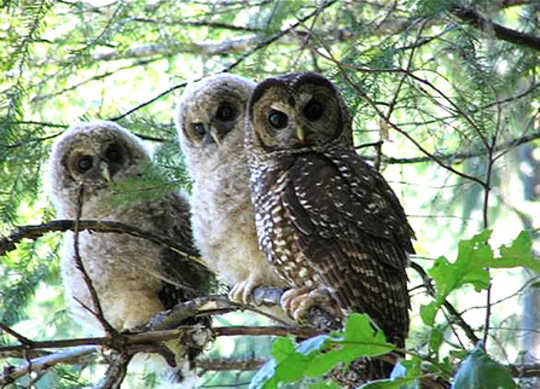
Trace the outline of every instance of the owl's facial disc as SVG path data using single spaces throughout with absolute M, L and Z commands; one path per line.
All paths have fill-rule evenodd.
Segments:
M 249 108 L 251 122 L 262 144 L 271 149 L 312 147 L 325 145 L 329 143 L 340 135 L 343 127 L 343 121 L 341 113 L 340 98 L 336 90 L 329 81 L 318 75 L 309 73 L 301 76 L 293 74 L 279 78 L 270 78 L 260 83 L 251 95 Z
M 195 143 L 197 143 L 204 147 L 214 144 L 219 146 L 230 131 L 231 131 L 238 125 L 238 121 L 241 115 L 241 107 L 238 107 L 239 103 L 227 100 L 223 100 L 216 106 L 215 111 L 205 120 L 206 115 L 198 115 L 203 117 L 188 124 L 187 135 Z
M 116 174 L 124 167 L 124 163 L 129 159 L 123 146 L 116 142 L 112 142 L 107 144 L 100 150 L 95 153 L 91 153 L 91 150 L 86 150 L 78 149 L 72 152 L 69 158 L 68 167 L 70 174 L 75 181 L 99 187 L 105 186 L 112 182 Z

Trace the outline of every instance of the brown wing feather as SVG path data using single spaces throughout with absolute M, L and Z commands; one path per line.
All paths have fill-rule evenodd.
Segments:
M 407 251 L 412 251 L 411 239 L 413 235 L 402 208 L 388 185 L 381 176 L 367 165 L 360 163 L 348 151 L 342 151 L 346 156 L 334 154 L 326 156 L 321 154 L 311 153 L 299 156 L 288 172 L 288 184 L 281 195 L 283 205 L 295 231 L 297 244 L 311 267 L 316 268 L 322 281 L 333 290 L 343 309 L 368 313 L 385 332 L 391 341 L 397 342 L 401 346 L 408 330 L 408 315 L 409 299 L 407 291 L 405 267 L 407 260 Z
M 194 246 L 190 222 L 189 206 L 186 200 L 175 193 L 170 193 L 158 203 L 145 207 L 155 231 L 159 231 L 166 238 L 173 239 L 182 246 L 183 251 L 188 255 L 186 256 L 165 247 L 161 248 L 159 253 L 160 269 L 163 283 L 163 287 L 160 293 L 160 299 L 167 309 L 180 302 L 188 300 L 198 296 L 207 295 L 215 284 L 215 276 L 207 269 L 188 256 L 198 257 L 200 255 Z

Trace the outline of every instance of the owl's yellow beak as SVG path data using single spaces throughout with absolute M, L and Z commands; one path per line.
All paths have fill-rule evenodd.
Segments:
M 298 126 L 297 129 L 296 134 L 297 138 L 300 142 L 301 144 L 305 144 L 304 129 L 300 126 Z
M 102 162 L 100 165 L 100 169 L 101 175 L 105 180 L 105 181 L 109 183 L 113 181 L 112 180 L 108 164 Z
M 210 135 L 216 144 L 216 145 L 220 146 L 220 141 L 217 133 L 216 132 L 212 126 L 210 129 Z

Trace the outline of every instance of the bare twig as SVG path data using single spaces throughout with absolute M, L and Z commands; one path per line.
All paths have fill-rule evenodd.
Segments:
M 32 341 L 32 347 L 37 349 L 50 348 L 63 348 L 86 345 L 91 345 L 106 346 L 110 348 L 117 349 L 124 348 L 129 351 L 129 346 L 145 344 L 176 339 L 180 335 L 187 330 L 200 329 L 200 326 L 193 326 L 185 325 L 169 330 L 161 330 L 101 337 L 81 338 L 66 339 L 39 341 Z M 306 338 L 322 334 L 323 332 L 307 328 L 276 326 L 257 327 L 241 326 L 232 326 L 230 327 L 214 327 L 211 330 L 215 336 L 285 336 L 290 334 Z M 0 352 L 9 351 L 22 350 L 28 347 L 25 345 L 0 346 Z
M 28 346 L 32 346 L 32 341 L 24 336 L 13 330 L 11 328 L 0 322 L 0 329 L 14 337 L 21 343 Z
M 501 143 L 494 148 L 494 151 L 506 151 L 514 148 L 518 146 L 540 138 L 540 131 L 536 131 L 536 132 L 512 139 Z M 458 153 L 449 153 L 443 154 L 433 153 L 440 161 L 450 162 L 459 161 L 480 156 L 486 155 L 489 150 L 483 149 L 482 150 Z M 405 164 L 414 163 L 433 162 L 433 160 L 430 156 L 407 158 L 395 158 L 382 156 L 382 161 L 388 164 Z M 364 159 L 371 160 L 375 160 L 377 156 L 363 156 Z
M 514 292 L 491 303 L 491 307 L 497 305 L 521 294 L 526 291 L 526 290 L 531 284 L 535 283 L 540 280 L 540 276 L 536 276 L 529 279 L 520 287 Z M 484 305 L 479 305 L 477 306 L 470 306 L 460 312 L 461 315 L 471 310 L 480 309 L 484 309 L 487 307 Z
M 484 187 L 483 216 L 483 228 L 486 229 L 489 227 L 488 215 L 489 207 L 489 199 L 491 187 L 492 170 L 495 162 L 494 155 L 494 150 L 497 140 L 496 133 L 492 138 L 491 144 L 489 144 L 488 149 L 487 169 L 486 176 L 486 184 Z M 490 280 L 487 288 L 486 297 L 486 310 L 483 340 L 484 347 L 485 346 L 489 335 L 489 326 L 491 314 L 491 292 L 492 284 Z M 489 273 L 489 267 L 485 270 Z M 498 115 L 498 124 L 500 118 Z
M 86 230 L 103 233 L 125 233 L 132 236 L 148 240 L 152 242 L 166 247 L 202 265 L 202 261 L 196 252 L 189 248 L 184 247 L 171 239 L 165 238 L 130 225 L 117 222 L 92 220 L 79 220 L 78 225 L 79 231 Z M 37 239 L 49 232 L 63 232 L 76 229 L 74 220 L 56 220 L 50 222 L 38 225 L 28 225 L 19 227 L 11 234 L 7 237 L 0 239 L 0 255 L 4 255 L 7 252 L 16 249 L 16 244 L 25 239 Z
M 31 360 L 32 371 L 37 372 L 44 371 L 53 366 L 59 364 L 78 364 L 87 363 L 94 359 L 98 348 L 97 346 L 78 346 L 70 349 L 45 356 L 37 358 Z M 15 380 L 27 374 L 29 363 L 24 364 L 12 370 L 8 374 L 0 375 L 0 384 L 7 382 L 10 380 Z
M 117 334 L 117 332 L 106 319 L 101 306 L 100 301 L 91 279 L 86 270 L 83 262 L 80 256 L 79 247 L 79 224 L 83 206 L 82 201 L 84 190 L 84 186 L 80 185 L 77 201 L 77 209 L 76 218 L 74 224 L 74 238 L 73 242 L 74 248 L 74 257 L 76 268 L 80 271 L 91 298 L 92 307 L 87 306 L 77 299 L 81 305 L 98 319 L 106 334 L 111 336 Z

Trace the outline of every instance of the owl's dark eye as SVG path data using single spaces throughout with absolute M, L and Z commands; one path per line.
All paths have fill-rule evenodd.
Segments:
M 308 120 L 313 121 L 319 120 L 322 116 L 324 111 L 324 107 L 319 101 L 312 99 L 305 106 L 303 110 L 303 113 Z
M 275 110 L 271 110 L 269 114 L 268 115 L 268 120 L 271 126 L 275 128 L 276 129 L 282 129 L 286 127 L 288 123 L 288 118 L 286 114 L 282 112 Z
M 236 111 L 231 105 L 227 104 L 224 104 L 220 105 L 216 113 L 216 117 L 218 120 L 225 121 L 229 121 L 233 120 L 236 116 Z
M 77 163 L 77 167 L 79 171 L 79 172 L 83 173 L 91 169 L 93 165 L 93 160 L 91 156 L 87 155 L 85 155 L 78 159 Z
M 202 137 L 206 132 L 205 126 L 201 123 L 195 123 L 193 126 L 193 131 L 198 135 Z
M 119 146 L 115 144 L 111 144 L 107 149 L 105 155 L 106 159 L 110 162 L 114 162 L 118 163 L 122 161 L 122 152 Z

